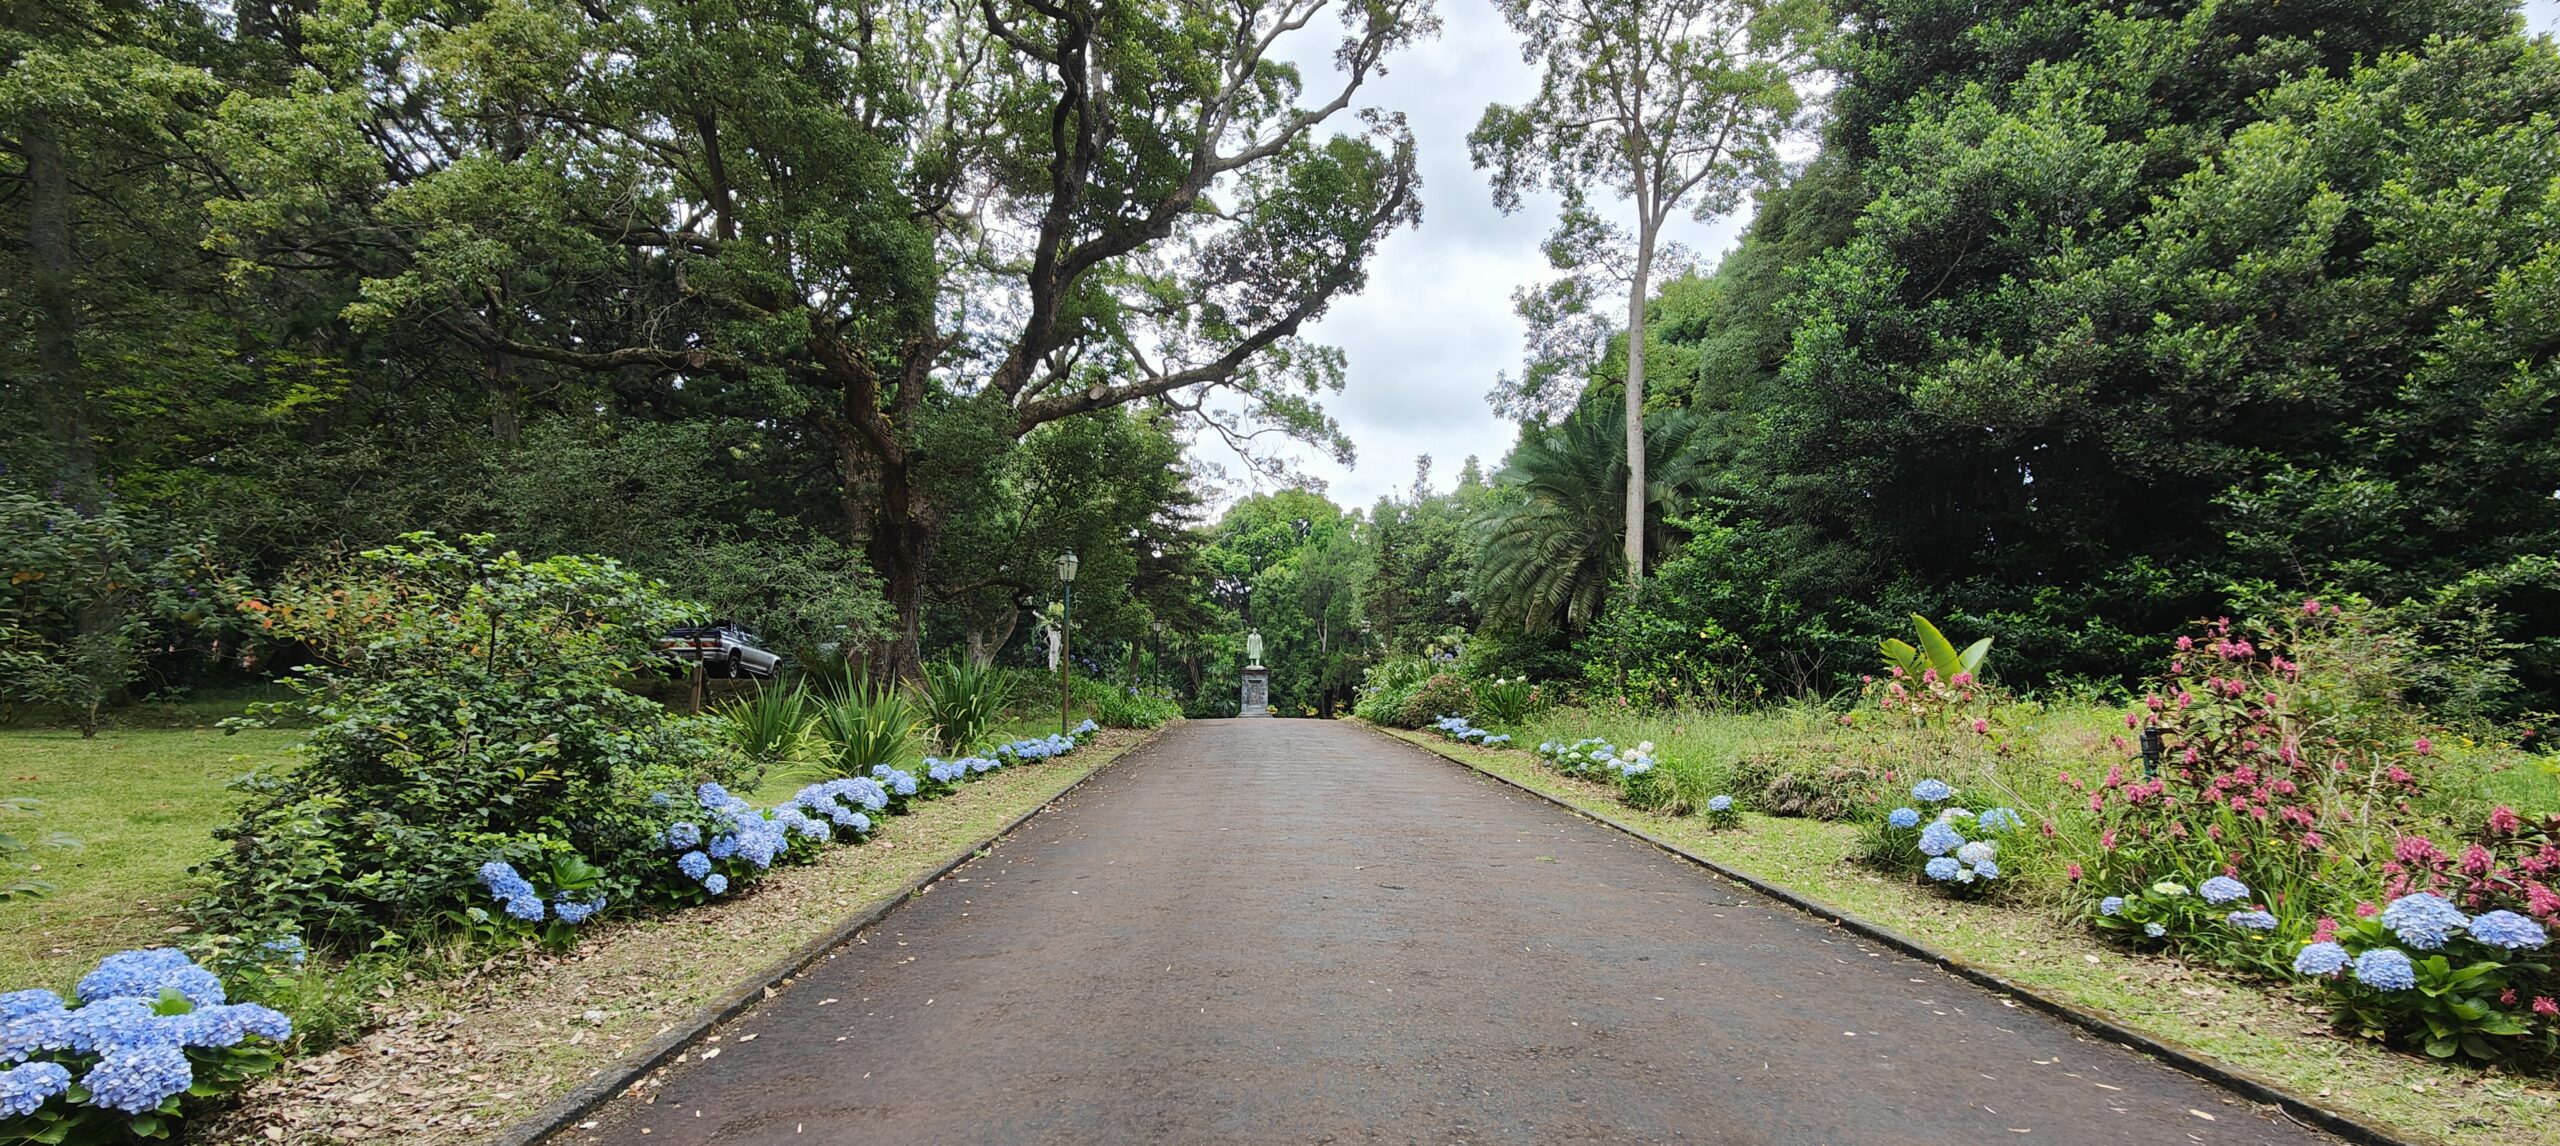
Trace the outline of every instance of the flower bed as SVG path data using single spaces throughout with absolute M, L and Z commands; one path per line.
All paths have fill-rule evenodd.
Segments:
M 173 1134 L 186 1101 L 230 1094 L 277 1068 L 294 1028 L 288 1016 L 260 1004 L 227 1002 L 224 980 L 174 948 L 155 948 L 111 954 L 78 983 L 73 1004 L 44 989 L 0 993 L 0 1141 L 57 1143 L 159 1138 Z M 276 948 L 270 953 L 285 959 L 297 953 Z

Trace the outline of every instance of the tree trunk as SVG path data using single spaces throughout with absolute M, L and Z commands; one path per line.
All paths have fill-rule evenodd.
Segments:
M 505 452 L 513 453 L 519 444 L 521 427 L 520 388 L 512 355 L 503 350 L 492 347 L 485 352 L 484 369 L 490 407 L 490 426 L 492 437 Z
M 29 290 L 37 309 L 37 364 L 42 380 L 30 396 L 53 456 L 51 476 L 63 501 L 85 513 L 95 513 L 102 503 L 90 419 L 90 402 L 77 344 L 78 318 L 68 157 L 49 112 L 34 109 L 21 118 L 21 136 L 27 169 L 26 231 L 30 260 Z
M 1651 261 L 1657 236 L 1654 226 L 1640 223 L 1637 257 L 1629 302 L 1627 336 L 1627 376 L 1624 388 L 1628 482 L 1625 501 L 1624 548 L 1631 600 L 1639 597 L 1645 570 L 1646 459 L 1644 421 L 1644 353 L 1646 306 Z
M 879 497 L 871 523 L 867 554 L 875 570 L 882 576 L 887 600 L 894 612 L 894 627 L 873 659 L 873 675 L 880 681 L 913 681 L 921 678 L 921 626 L 930 560 L 939 539 L 934 520 L 918 512 L 910 467 L 902 461 L 881 463 Z

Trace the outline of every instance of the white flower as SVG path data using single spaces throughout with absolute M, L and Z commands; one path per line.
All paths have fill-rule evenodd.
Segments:
M 1994 860 L 1997 845 L 1989 841 L 1978 840 L 1967 843 L 1957 850 L 1957 857 L 1960 862 L 1969 865 L 1975 865 Z
M 1636 749 L 1636 754 L 1640 756 L 1650 757 L 1654 751 L 1654 744 L 1650 741 L 1644 741 L 1639 744 Z
M 1969 867 L 1958 870 L 1956 877 L 1957 881 L 1963 883 L 1970 883 L 1975 881 L 1976 875 Z

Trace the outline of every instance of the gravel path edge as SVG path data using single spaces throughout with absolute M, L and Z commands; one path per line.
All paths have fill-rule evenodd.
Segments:
M 1627 835 L 1816 918 L 1942 968 L 1952 974 L 2014 998 L 2028 1006 L 2234 1092 L 2258 1104 L 2279 1108 L 2291 1118 L 2362 1146 L 2445 1146 L 2439 1139 L 2381 1125 L 2324 1106 L 2273 1081 L 2171 1041 L 2131 1028 L 2101 1011 L 2049 997 L 1998 974 L 1892 930 L 1704 856 L 1599 811 L 1587 808 L 1483 767 L 1424 740 L 1411 739 L 1357 718 L 1349 721 L 1386 740 L 1417 749 Z
M 490 1146 L 534 1146 L 565 1130 L 668 1061 L 705 1034 L 777 992 L 781 986 L 891 914 L 923 889 L 972 859 L 1080 787 L 1153 744 L 1166 726 L 1161 726 L 1049 795 L 993 832 L 953 852 L 940 863 L 840 923 L 745 978 L 695 1011 L 690 1017 L 534 1113 L 510 1124 L 489 1141 Z

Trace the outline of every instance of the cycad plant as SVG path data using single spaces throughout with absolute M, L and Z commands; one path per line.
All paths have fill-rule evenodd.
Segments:
M 925 668 L 916 693 L 933 740 L 942 750 L 958 753 L 975 748 L 998 722 L 1012 692 L 1013 678 L 999 669 L 962 658 Z
M 893 686 L 849 683 L 841 695 L 821 706 L 815 728 L 826 743 L 821 756 L 837 776 L 865 775 L 875 765 L 901 762 L 911 753 L 923 722 L 917 709 L 904 692 Z
M 1555 427 L 1528 431 L 1498 479 L 1496 500 L 1477 521 L 1485 541 L 1477 569 L 1477 596 L 1489 618 L 1532 632 L 1581 628 L 1598 616 L 1613 581 L 1624 572 L 1623 515 L 1626 481 L 1624 414 L 1612 401 L 1587 402 Z M 1693 447 L 1701 423 L 1682 409 L 1658 416 L 1647 436 L 1647 513 L 1657 524 L 1700 484 L 1706 472 Z M 1647 528 L 1648 561 L 1657 560 L 1673 540 L 1663 528 Z

